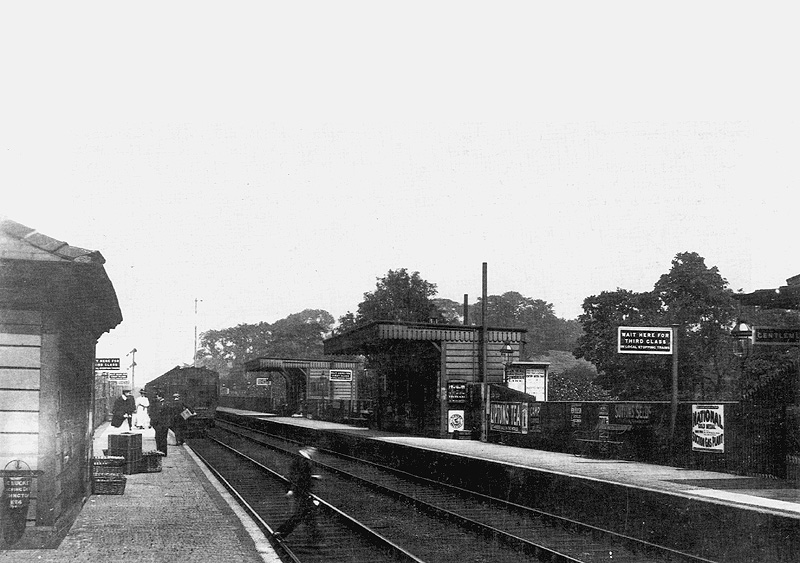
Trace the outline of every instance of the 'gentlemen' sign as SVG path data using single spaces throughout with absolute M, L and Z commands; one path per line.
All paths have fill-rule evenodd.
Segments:
M 672 354 L 672 330 L 668 327 L 626 327 L 620 326 L 618 329 L 618 345 L 617 349 L 618 353 L 641 354 Z
M 758 327 L 754 327 L 754 335 L 753 343 L 760 345 L 770 345 L 779 346 L 784 345 L 795 346 L 800 345 L 800 329 L 794 328 Z

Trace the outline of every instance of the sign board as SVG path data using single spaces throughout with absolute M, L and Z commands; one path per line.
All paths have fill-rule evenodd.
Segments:
M 671 355 L 673 351 L 672 333 L 672 329 L 668 327 L 630 327 L 620 326 L 618 329 L 618 342 L 617 353 L 640 354 L 660 354 Z
M 466 380 L 449 380 L 447 383 L 447 401 L 451 403 L 462 403 L 466 402 Z
M 103 377 L 111 381 L 125 381 L 128 379 L 128 375 L 126 371 L 103 371 L 98 373 Z
M 120 371 L 120 358 L 95 358 L 95 371 Z
M 448 410 L 448 432 L 452 433 L 456 431 L 463 431 L 465 428 L 464 410 Z
M 692 451 L 704 451 L 709 452 L 724 453 L 724 429 L 725 425 L 724 416 L 724 405 L 704 404 L 699 405 L 692 405 Z
M 526 382 L 526 393 L 535 396 L 537 401 L 547 401 L 546 390 L 546 370 L 543 368 L 530 368 L 525 370 Z
M 27 509 L 30 503 L 31 492 L 32 488 L 32 477 L 36 472 L 30 470 L 28 464 L 21 460 L 13 460 L 7 464 L 1 473 L 3 474 L 3 491 L 2 496 L 4 506 L 11 510 L 20 509 Z
M 352 381 L 352 370 L 346 369 L 331 369 L 329 375 L 330 381 Z
M 753 345 L 766 345 L 781 346 L 792 345 L 796 346 L 800 345 L 800 328 L 787 328 L 765 327 L 753 327 Z
M 522 392 L 534 396 L 537 401 L 547 401 L 547 370 L 545 366 L 534 366 L 513 363 L 506 368 L 506 384 L 508 388 Z
M 570 418 L 572 427 L 581 427 L 583 418 L 582 415 L 583 414 L 582 407 L 582 403 L 570 403 Z
M 515 433 L 528 433 L 528 403 L 506 402 L 490 402 L 490 430 Z
M 330 391 L 330 398 L 334 400 L 352 400 L 352 381 L 347 381 L 331 380 L 330 383 L 331 388 Z
M 529 428 L 530 432 L 538 433 L 542 433 L 541 411 L 542 403 L 531 403 L 529 407 Z

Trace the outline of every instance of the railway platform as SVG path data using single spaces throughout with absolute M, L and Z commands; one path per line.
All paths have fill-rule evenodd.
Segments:
M 199 561 L 206 563 L 228 563 L 232 561 L 247 563 L 279 563 L 278 557 L 260 532 L 211 474 L 207 472 L 188 447 L 170 445 L 167 458 L 162 458 L 162 472 L 128 475 L 124 495 L 93 495 L 88 498 L 75 521 L 59 545 L 53 549 L 26 549 L 0 550 L 0 563 L 62 563 L 144 562 L 161 563 Z M 109 431 L 119 432 L 106 423 L 95 432 L 94 451 L 96 456 L 102 456 L 102 450 L 107 448 Z M 153 429 L 143 430 L 143 450 L 156 450 Z
M 390 460 L 395 466 L 411 472 L 428 472 L 430 477 L 587 523 L 678 549 L 686 549 L 714 560 L 722 553 L 722 560 L 800 561 L 800 488 L 785 480 L 738 476 L 717 472 L 663 466 L 623 460 L 586 458 L 564 453 L 520 448 L 471 440 L 452 440 L 411 436 L 297 417 L 281 417 L 255 412 L 221 408 L 220 411 L 260 419 L 272 429 L 284 428 L 299 439 L 343 452 L 366 451 L 376 461 Z
M 279 417 L 271 414 L 220 407 L 220 410 L 257 417 L 266 416 L 274 422 L 323 431 L 344 432 L 380 441 L 528 467 L 551 472 L 657 491 L 749 510 L 769 512 L 800 519 L 800 488 L 795 484 L 782 480 L 740 476 L 723 473 L 663 466 L 623 460 L 586 458 L 564 453 L 521 448 L 470 440 L 449 440 L 410 436 L 341 424 L 297 417 Z

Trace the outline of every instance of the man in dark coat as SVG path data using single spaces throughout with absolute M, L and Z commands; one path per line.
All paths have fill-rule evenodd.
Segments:
M 192 409 L 185 404 L 178 392 L 173 395 L 173 400 L 170 404 L 170 414 L 171 418 L 170 427 L 173 431 L 176 441 L 176 445 L 184 445 L 184 435 L 188 426 L 188 417 L 185 417 L 185 410 L 192 414 L 188 416 L 194 416 Z
M 160 452 L 166 457 L 167 453 L 167 438 L 170 422 L 169 412 L 164 401 L 163 392 L 157 391 L 154 399 L 150 404 L 148 411 L 150 418 L 150 423 L 155 432 L 156 450 Z
M 319 533 L 316 523 L 316 513 L 318 502 L 313 499 L 311 495 L 314 480 L 320 479 L 319 475 L 313 474 L 312 458 L 316 453 L 316 448 L 306 446 L 299 450 L 299 455 L 292 463 L 289 473 L 289 489 L 286 496 L 293 500 L 294 508 L 291 517 L 278 528 L 273 535 L 276 539 L 280 539 L 288 535 L 303 521 L 309 528 L 312 541 L 319 541 Z
M 116 428 L 121 427 L 126 418 L 129 427 L 129 431 L 132 431 L 132 417 L 136 410 L 135 400 L 132 395 L 130 389 L 123 389 L 121 396 L 116 399 L 112 408 L 112 416 L 111 425 Z

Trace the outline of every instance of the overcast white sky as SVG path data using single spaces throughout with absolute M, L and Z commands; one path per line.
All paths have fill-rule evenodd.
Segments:
M 557 316 L 575 319 L 585 297 L 618 288 L 647 292 L 679 252 L 696 251 L 737 289 L 775 287 L 800 271 L 798 254 L 798 39 L 792 14 L 762 5 L 754 12 L 730 3 L 669 2 L 659 9 L 639 2 L 342 2 L 179 2 L 6 4 L 0 12 L 0 185 L 3 215 L 68 243 L 102 252 L 126 320 L 98 343 L 98 357 L 117 357 L 137 347 L 137 386 L 192 358 L 193 332 L 261 321 L 272 322 L 306 308 L 324 308 L 337 318 L 358 304 L 388 270 L 405 267 L 437 285 L 440 297 L 474 302 L 481 292 L 481 262 L 488 262 L 490 295 L 512 290 L 553 303 Z

